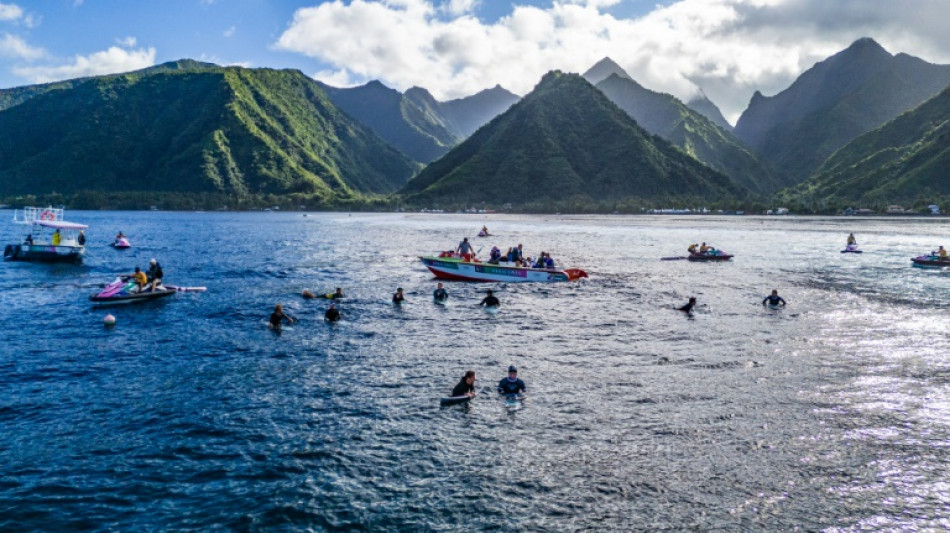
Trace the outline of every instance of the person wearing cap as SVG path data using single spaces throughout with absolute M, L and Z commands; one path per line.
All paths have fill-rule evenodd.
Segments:
M 500 381 L 497 389 L 499 393 L 506 394 L 513 394 L 526 393 L 526 386 L 523 380 L 517 377 L 517 369 L 514 365 L 508 367 L 508 376 Z
M 392 299 L 392 303 L 395 304 L 400 304 L 404 302 L 405 300 L 403 293 L 403 288 L 399 287 L 396 292 L 393 296 Z
M 464 396 L 473 397 L 477 394 L 474 386 L 475 380 L 475 372 L 472 370 L 468 370 L 463 376 L 459 383 L 454 388 L 451 394 L 452 397 Z
M 335 303 L 331 303 L 329 307 L 325 313 L 325 320 L 329 322 L 337 322 L 340 318 L 340 311 L 336 308 Z
M 150 261 L 150 265 L 147 274 L 148 283 L 147 288 L 150 292 L 161 288 L 163 273 L 161 266 L 153 257 Z
M 496 307 L 500 306 L 500 302 L 497 297 L 494 296 L 492 290 L 488 289 L 487 292 L 487 296 L 477 305 L 483 305 L 487 307 Z

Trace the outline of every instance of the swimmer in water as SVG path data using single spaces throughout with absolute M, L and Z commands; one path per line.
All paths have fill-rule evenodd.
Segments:
M 762 304 L 764 306 L 767 304 L 776 307 L 780 305 L 783 307 L 786 305 L 786 301 L 778 295 L 778 291 L 773 289 L 770 295 L 763 299 Z

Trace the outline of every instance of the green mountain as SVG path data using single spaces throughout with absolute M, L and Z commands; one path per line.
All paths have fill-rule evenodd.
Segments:
M 734 131 L 737 136 L 766 157 L 782 172 L 787 185 L 797 184 L 815 172 L 830 155 L 850 141 L 926 101 L 950 83 L 950 65 L 934 65 L 904 54 L 891 55 L 873 40 L 865 38 L 857 41 L 845 50 L 817 64 L 803 74 L 787 89 L 772 97 L 765 97 L 756 92 L 747 108 L 738 121 Z
M 716 199 L 744 197 L 748 192 L 725 176 L 703 165 L 661 138 L 650 135 L 623 111 L 579 75 L 555 72 L 545 75 L 532 92 L 440 159 L 432 163 L 406 185 L 403 191 L 409 203 L 421 205 L 439 202 L 470 205 L 476 203 L 525 205 L 530 203 L 553 202 L 576 198 L 592 202 L 618 202 L 631 199 L 662 201 L 673 199 L 711 201 Z
M 500 84 L 492 88 L 483 90 L 473 95 L 439 103 L 439 109 L 448 122 L 452 129 L 460 139 L 465 139 L 491 120 L 507 110 L 521 98 L 500 86 Z
M 833 154 L 822 166 L 816 175 L 795 189 L 782 193 L 789 199 L 802 201 L 806 205 L 818 210 L 849 206 L 882 206 L 894 204 L 934 203 L 938 197 L 950 196 L 950 85 L 939 94 L 915 109 L 903 114 L 875 130 L 860 136 Z
M 414 160 L 424 163 L 430 162 L 445 154 L 452 147 L 458 143 L 460 139 L 449 127 L 437 108 L 420 105 L 418 101 L 384 85 L 378 81 L 372 81 L 362 86 L 351 88 L 336 88 L 324 84 L 320 84 L 330 99 L 335 105 L 354 118 L 369 127 L 390 144 Z
M 701 93 L 687 102 L 687 106 L 703 115 L 710 120 L 716 125 L 728 132 L 732 132 L 734 128 L 725 118 L 718 106 L 706 97 L 705 93 Z
M 336 108 L 315 82 L 298 71 L 211 67 L 204 64 L 174 63 L 126 74 L 91 78 L 35 94 L 0 113 L 0 195 L 70 193 L 79 191 L 217 193 L 242 197 L 248 195 L 299 193 L 327 201 L 361 197 L 363 193 L 389 193 L 402 187 L 418 166 Z
M 779 189 L 781 184 L 770 170 L 759 159 L 754 153 L 729 132 L 715 125 L 710 119 L 688 107 L 672 95 L 656 92 L 643 87 L 631 78 L 614 73 L 596 85 L 605 95 L 633 118 L 647 131 L 668 140 L 696 159 L 732 178 L 736 182 L 753 191 L 760 193 L 769 193 Z

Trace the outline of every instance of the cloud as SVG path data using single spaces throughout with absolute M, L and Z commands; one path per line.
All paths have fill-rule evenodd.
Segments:
M 0 56 L 29 61 L 40 59 L 46 55 L 46 52 L 41 48 L 31 46 L 26 41 L 19 37 L 5 33 L 0 36 Z
M 232 25 L 222 33 L 223 37 L 228 38 L 232 37 L 235 34 L 236 30 L 236 26 Z
M 118 45 L 128 48 L 132 48 L 137 44 L 137 40 L 134 36 L 130 36 L 120 39 L 117 38 L 116 41 Z
M 546 71 L 556 69 L 581 73 L 606 55 L 613 58 L 644 86 L 688 99 L 702 89 L 733 121 L 744 108 L 755 89 L 771 95 L 781 90 L 811 65 L 842 49 L 860 37 L 871 36 L 892 52 L 906 52 L 932 62 L 950 62 L 950 34 L 945 27 L 946 0 L 917 0 L 912 8 L 890 0 L 682 0 L 656 8 L 639 18 L 618 18 L 607 11 L 623 2 L 615 0 L 556 0 L 542 8 L 514 3 L 509 14 L 493 22 L 482 21 L 470 13 L 475 3 L 463 0 L 331 0 L 314 7 L 298 9 L 275 47 L 314 58 L 323 66 L 318 79 L 357 82 L 377 78 L 400 90 L 419 84 L 443 99 L 468 95 L 498 83 L 515 92 L 526 94 Z
M 10 4 L 0 3 L 0 21 L 15 21 L 23 17 L 24 13 L 22 8 L 15 4 Z
M 146 49 L 128 50 L 114 46 L 102 51 L 96 52 L 87 56 L 76 55 L 72 63 L 55 66 L 50 65 L 44 66 L 18 67 L 12 69 L 14 74 L 29 80 L 33 83 L 42 83 L 82 77 L 118 73 L 149 67 L 155 64 L 156 51 L 152 46 Z

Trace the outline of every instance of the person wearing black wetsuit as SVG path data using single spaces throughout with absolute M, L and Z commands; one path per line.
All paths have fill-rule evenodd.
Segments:
M 497 297 L 494 296 L 492 291 L 490 289 L 486 291 L 487 295 L 478 305 L 483 305 L 487 307 L 496 307 L 500 306 L 500 302 Z
M 439 282 L 437 288 L 433 293 L 433 298 L 438 301 L 445 301 L 449 296 L 447 292 L 443 287 L 443 283 Z
M 453 388 L 451 395 L 452 397 L 465 396 L 474 397 L 476 392 L 474 387 L 475 377 L 475 372 L 471 370 L 468 370 L 458 384 Z
M 77 239 L 77 241 L 80 246 L 84 246 L 86 242 L 86 238 L 83 230 L 80 230 Z
M 340 320 L 340 314 L 339 310 L 335 306 L 335 304 L 331 303 L 330 306 L 325 313 L 325 320 L 329 322 L 334 322 Z
M 392 298 L 392 302 L 395 304 L 400 304 L 404 302 L 405 300 L 403 293 L 403 290 L 400 286 Z
M 509 366 L 508 373 L 508 377 L 502 379 L 499 383 L 497 389 L 500 394 L 513 394 L 526 393 L 526 386 L 523 380 L 517 377 L 517 369 L 513 366 Z
M 153 291 L 159 288 L 161 285 L 164 274 L 161 265 L 154 258 L 150 260 L 150 267 L 146 273 L 148 281 L 149 282 L 147 287 L 149 291 Z
M 697 301 L 695 297 L 690 297 L 688 303 L 676 309 L 687 313 L 691 313 L 695 306 Z
M 774 306 L 785 306 L 786 304 L 785 300 L 778 295 L 777 290 L 773 289 L 771 294 L 763 299 L 762 304 L 764 307 L 766 304 Z
M 276 304 L 274 311 L 270 317 L 269 322 L 269 328 L 273 330 L 281 330 L 282 321 L 286 321 L 289 325 L 294 323 L 294 319 L 288 315 L 284 314 L 282 308 L 282 304 Z

